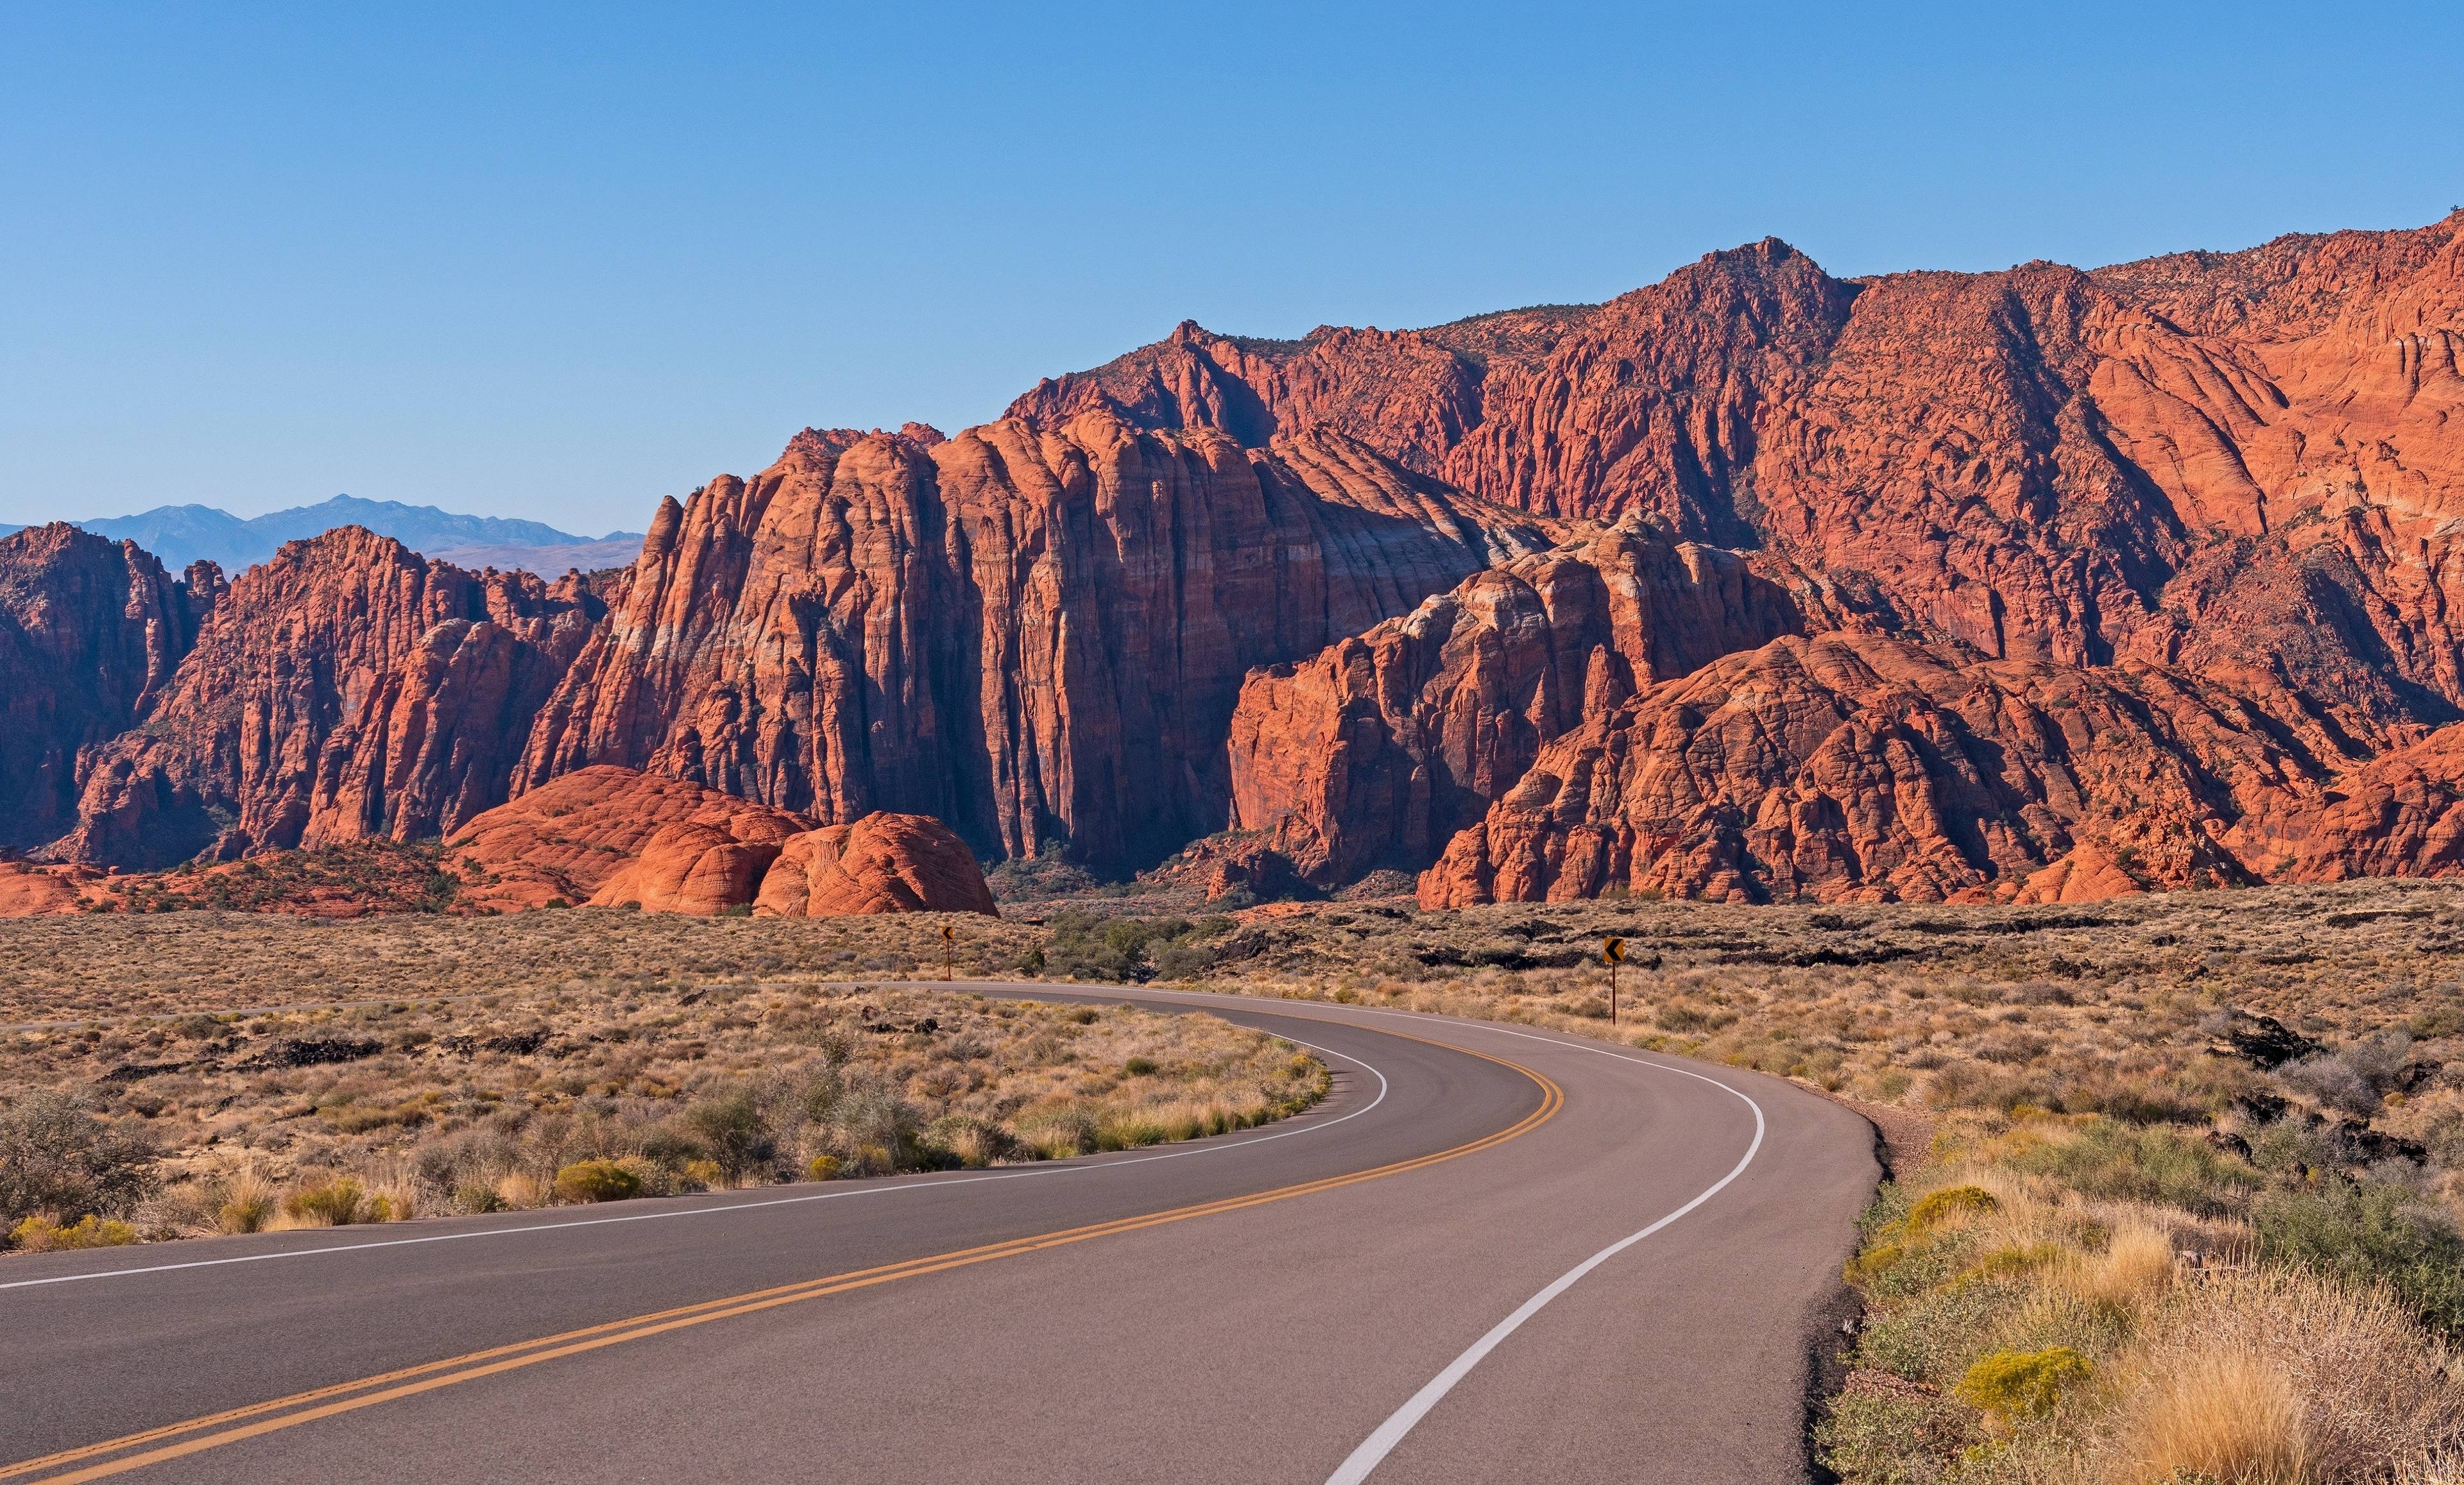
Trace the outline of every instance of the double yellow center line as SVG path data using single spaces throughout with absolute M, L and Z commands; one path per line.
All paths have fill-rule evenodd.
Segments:
M 705 1323 L 917 1277 L 1304 1196 L 1423 1168 L 1485 1150 L 1519 1137 L 1552 1118 L 1565 1102 L 1561 1087 L 1534 1070 L 1503 1058 L 1451 1046 L 1447 1049 L 1499 1063 L 1527 1076 L 1543 1090 L 1540 1106 L 1515 1125 L 1462 1146 L 1373 1168 L 1248 1194 L 911 1259 L 647 1314 L 363 1378 L 2 1466 L 0 1480 L 39 1480 L 48 1485 L 95 1480 L 338 1415 L 544 1363 Z

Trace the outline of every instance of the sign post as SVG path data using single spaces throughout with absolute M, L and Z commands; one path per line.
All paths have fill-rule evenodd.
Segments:
M 955 930 L 952 926 L 944 925 L 941 929 L 941 935 L 944 941 L 945 960 L 945 983 L 953 980 L 953 968 Z
M 1624 939 L 1613 936 L 1604 941 L 1602 956 L 1612 972 L 1612 1015 L 1613 1026 L 1619 1023 L 1618 995 L 1617 991 L 1618 970 L 1624 956 Z

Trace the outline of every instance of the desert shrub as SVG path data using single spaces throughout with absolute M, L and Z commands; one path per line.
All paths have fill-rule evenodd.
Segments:
M 2012 1157 L 2019 1169 L 2052 1175 L 2091 1197 L 2169 1204 L 2202 1215 L 2221 1215 L 2236 1210 L 2258 1181 L 2258 1173 L 2246 1164 L 2219 1153 L 2204 1141 L 2166 1126 L 2136 1126 L 2097 1116 L 2067 1138 L 2056 1139 Z
M 638 1194 L 645 1196 L 665 1196 L 675 1194 L 675 1176 L 670 1168 L 637 1154 L 629 1154 L 618 1158 L 615 1163 L 620 1169 L 632 1176 L 638 1184 Z
M 1953 1261 L 1933 1272 L 1929 1283 L 1909 1283 L 1896 1295 L 1876 1295 L 1887 1300 L 1870 1319 L 1859 1341 L 1859 1355 L 1868 1364 L 1913 1380 L 1943 1385 L 1955 1383 L 1975 1356 L 1980 1339 L 1991 1334 L 2018 1299 L 2021 1286 L 2009 1280 L 1953 1284 L 1941 1282 L 1964 1265 Z M 1913 1277 L 1916 1271 L 1903 1262 L 1903 1273 Z
M 345 1226 L 366 1220 L 371 1216 L 364 1190 L 357 1179 L 344 1176 L 293 1192 L 282 1204 L 283 1213 L 305 1226 Z
M 819 1182 L 834 1179 L 840 1174 L 842 1164 L 838 1157 L 825 1154 L 816 1156 L 807 1164 L 806 1172 L 808 1179 Z
M 916 1146 L 921 1121 L 916 1109 L 884 1083 L 870 1080 L 854 1082 L 835 1103 L 830 1120 L 835 1144 L 854 1151 L 857 1163 L 873 1171 L 886 1172 L 916 1164 Z
M 2410 1037 L 2421 1039 L 2453 1037 L 2464 1033 L 2464 1009 L 2453 1005 L 2440 1005 L 2418 1013 L 2409 1020 L 2406 1029 Z
M 2452 1336 L 2464 1335 L 2464 1240 L 2441 1213 L 2407 1189 L 2379 1182 L 2335 1179 L 2314 1189 L 2271 1190 L 2256 1203 L 2252 1217 L 2262 1257 L 2310 1268 L 2362 1287 L 2385 1283 L 2425 1324 Z
M 2330 1165 L 2334 1157 L 2322 1130 L 2295 1118 L 2277 1120 L 2262 1127 L 2250 1139 L 2253 1165 L 2273 1174 L 2299 1176 L 2306 1170 Z
M 1158 1065 L 1154 1059 L 1141 1056 L 1133 1056 L 1126 1059 L 1123 1065 L 1124 1072 L 1131 1076 L 1147 1076 L 1155 1073 Z
M 2289 1088 L 2326 1108 L 2337 1109 L 2365 1119 L 2377 1112 L 2383 1101 L 2380 1093 L 2361 1071 L 2337 1054 L 2319 1054 L 2278 1068 L 2277 1076 Z
M 1184 933 L 1166 942 L 1152 950 L 1151 956 L 1155 976 L 1170 980 L 1190 980 L 1202 977 L 1215 964 L 1214 950 L 1193 934 Z
M 1989 1213 L 1997 1210 L 1999 1203 L 1991 1193 L 1972 1185 L 1961 1185 L 1935 1190 L 1919 1199 L 1910 1209 L 1905 1219 L 1906 1230 L 1912 1234 L 1920 1234 L 1945 1221 L 1968 1215 Z
M 628 1199 L 641 1194 L 643 1182 L 638 1174 L 613 1160 L 594 1159 L 573 1163 L 559 1170 L 554 1183 L 554 1190 L 559 1199 L 570 1203 L 594 1203 Z
M 77 1095 L 55 1090 L 31 1093 L 0 1112 L 0 1224 L 11 1227 L 35 1214 L 124 1216 L 156 1186 L 154 1151 L 148 1142 L 121 1134 L 93 1113 L 88 1103 Z
M 940 1116 L 916 1138 L 918 1163 L 938 1168 L 981 1168 L 1008 1156 L 1016 1146 L 1006 1131 L 991 1121 L 958 1112 Z
M 1108 918 L 1077 909 L 1067 909 L 1053 916 L 1045 949 L 1045 972 L 1058 976 L 1122 981 L 1143 979 L 1145 939 L 1135 919 Z
M 776 1161 L 779 1140 L 752 1089 L 737 1085 L 706 1095 L 685 1109 L 681 1122 L 731 1179 L 739 1179 Z
M 127 1222 L 102 1219 L 90 1214 L 70 1225 L 49 1215 L 33 1215 L 14 1225 L 8 1234 L 9 1245 L 27 1252 L 65 1251 L 131 1244 L 137 1241 L 136 1229 Z
M 2048 1412 L 2058 1404 L 2064 1392 L 2085 1382 L 2094 1370 L 2087 1360 L 2071 1347 L 2058 1345 L 2029 1353 L 2000 1349 L 1978 1360 L 1966 1370 L 1954 1391 L 1957 1398 L 2004 1421 Z

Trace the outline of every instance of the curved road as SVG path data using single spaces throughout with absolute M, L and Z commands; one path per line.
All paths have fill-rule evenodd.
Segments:
M 1335 1072 L 1333 1096 L 1302 1117 L 1238 1135 L 1066 1163 L 0 1261 L 0 1330 L 11 1343 L 1 1396 L 0 1480 L 573 1480 L 770 1477 L 866 1481 L 1783 1481 L 1803 1479 L 1810 1356 L 1836 1320 L 1838 1265 L 1877 1173 L 1870 1126 L 1846 1109 L 1779 1081 L 1518 1027 L 1364 1008 L 1139 990 L 1059 994 L 1045 985 L 972 984 L 989 994 L 1201 1010 L 1319 1047 Z

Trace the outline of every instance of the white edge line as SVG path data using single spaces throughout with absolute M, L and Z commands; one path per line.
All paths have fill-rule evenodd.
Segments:
M 1320 1123 L 1222 1144 L 1199 1144 L 1188 1148 L 1124 1159 L 1079 1164 L 1058 1163 L 994 1174 L 878 1185 L 795 1196 L 607 1217 L 589 1218 L 313 1248 L 0 1282 L 3 1291 L 238 1264 L 308 1257 L 452 1241 L 550 1233 L 606 1225 L 715 1215 L 862 1196 L 919 1191 L 971 1184 L 1102 1171 L 1163 1160 L 1245 1149 L 1264 1143 L 1313 1133 L 1367 1114 L 1381 1104 L 1389 1090 L 1388 1080 L 1375 1066 L 1355 1057 L 1286 1036 L 1281 1038 L 1359 1066 L 1378 1081 L 1377 1095 L 1362 1107 Z
M 1601 1264 L 1698 1209 L 1745 1171 L 1758 1152 L 1768 1127 L 1764 1109 L 1750 1095 L 1706 1075 L 1566 1038 L 1512 1031 L 1491 1023 L 1465 1020 L 1459 1024 L 1597 1054 L 1659 1071 L 1672 1073 L 1710 1084 L 1745 1102 L 1753 1110 L 1756 1131 L 1745 1153 L 1732 1169 L 1683 1205 L 1591 1256 L 1532 1296 L 1465 1350 L 1380 1424 L 1328 1478 L 1327 1485 L 1360 1485 L 1440 1401 L 1516 1329 Z M 1378 1008 L 1353 1008 L 1375 1015 L 1413 1015 Z

